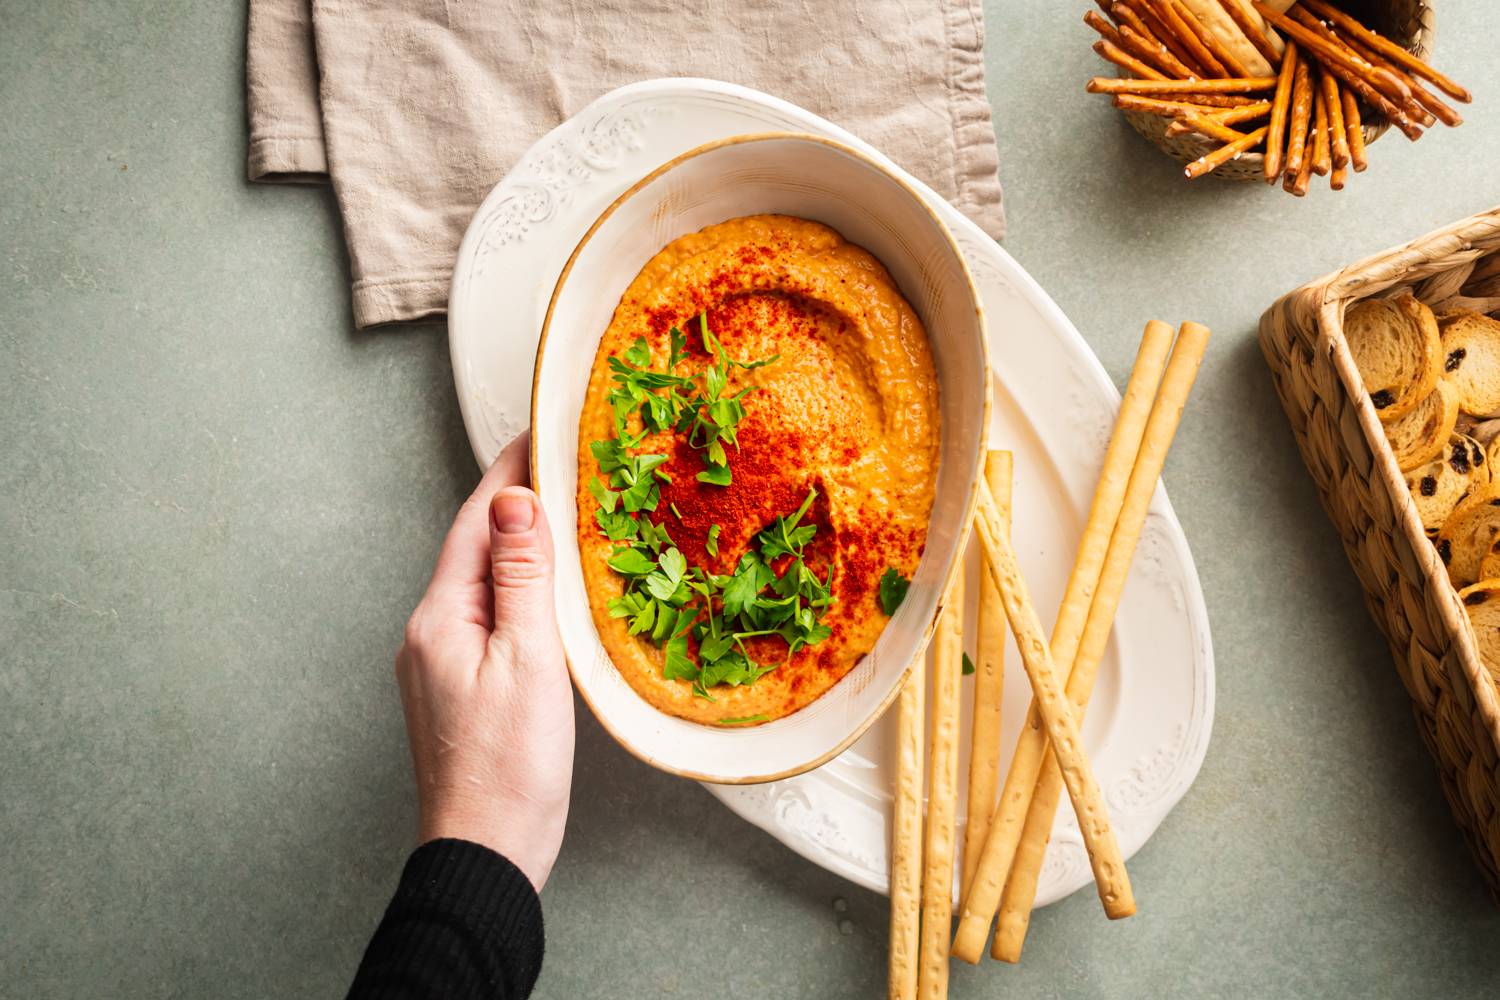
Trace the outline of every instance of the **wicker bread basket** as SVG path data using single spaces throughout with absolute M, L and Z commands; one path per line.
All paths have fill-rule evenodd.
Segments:
M 1343 311 L 1353 302 L 1410 286 L 1422 297 L 1422 282 L 1441 277 L 1500 251 L 1500 207 L 1344 269 L 1284 296 L 1262 316 L 1260 344 L 1306 465 L 1364 589 L 1367 606 L 1390 645 L 1397 669 L 1412 700 L 1418 729 L 1437 764 L 1442 787 L 1496 901 L 1500 904 L 1500 691 L 1481 659 L 1466 614 L 1420 521 L 1341 330 Z
M 1433 13 L 1430 3 L 1423 0 L 1333 0 L 1333 4 L 1424 60 L 1428 58 L 1433 44 Z M 1192 132 L 1170 137 L 1166 132 L 1170 120 L 1159 115 L 1137 111 L 1125 111 L 1125 116 L 1133 128 L 1153 144 L 1181 163 L 1187 164 L 1213 151 L 1221 144 Z M 1213 171 L 1211 176 L 1231 180 L 1263 180 L 1263 153 L 1256 152 L 1245 154 Z M 1366 143 L 1371 143 L 1388 129 L 1389 123 L 1361 101 L 1360 105 Z

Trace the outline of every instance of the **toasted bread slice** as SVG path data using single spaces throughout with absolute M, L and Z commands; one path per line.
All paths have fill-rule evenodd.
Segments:
M 1500 321 L 1472 312 L 1445 313 L 1438 319 L 1443 353 L 1443 379 L 1459 389 L 1459 405 L 1464 412 L 1483 417 L 1500 416 Z
M 1450 580 L 1456 588 L 1466 587 L 1480 580 L 1481 565 L 1485 556 L 1490 553 L 1500 532 L 1500 484 L 1489 483 L 1472 491 L 1444 522 L 1436 541 L 1438 553 L 1446 566 Z
M 1401 470 L 1407 471 L 1425 464 L 1437 456 L 1452 435 L 1459 415 L 1457 391 L 1444 381 L 1440 379 L 1432 393 L 1405 416 L 1384 424 L 1384 430 Z
M 1470 438 L 1454 435 L 1432 461 L 1406 473 L 1405 481 L 1415 503 L 1424 528 L 1431 534 L 1441 528 L 1459 505 L 1472 493 L 1490 484 L 1491 470 L 1483 448 Z
M 1442 346 L 1436 321 L 1429 309 L 1408 293 L 1391 299 L 1368 299 L 1358 302 L 1344 313 L 1343 327 L 1351 354 L 1381 421 L 1388 422 L 1406 415 L 1431 393 L 1438 380 L 1442 364 Z
M 1496 679 L 1500 682 L 1500 579 L 1485 578 L 1459 592 L 1476 639 L 1482 661 Z
M 1480 572 L 1481 580 L 1500 578 L 1500 538 L 1497 538 L 1496 542 L 1491 544 L 1491 550 L 1481 559 Z

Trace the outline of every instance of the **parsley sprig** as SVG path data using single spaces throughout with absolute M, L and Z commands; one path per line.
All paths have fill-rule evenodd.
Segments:
M 664 651 L 663 677 L 692 682 L 694 695 L 713 701 L 710 689 L 721 684 L 749 685 L 781 664 L 757 662 L 750 654 L 747 639 L 776 635 L 785 642 L 787 659 L 804 647 L 824 641 L 832 632 L 821 620 L 832 603 L 832 565 L 823 578 L 808 567 L 803 554 L 818 531 L 815 524 L 802 524 L 818 492 L 813 487 L 797 511 L 776 521 L 756 535 L 752 544 L 729 574 L 715 574 L 690 566 L 665 532 L 644 517 L 633 522 L 646 528 L 614 550 L 607 565 L 627 579 L 624 593 L 607 604 L 612 618 L 630 618 L 629 633 L 646 636 Z M 689 637 L 697 643 L 697 662 L 689 654 Z M 785 565 L 779 574 L 771 565 L 785 557 Z
M 704 453 L 704 471 L 697 473 L 697 480 L 727 487 L 732 481 L 725 444 L 738 448 L 737 428 L 745 415 L 743 399 L 757 388 L 748 385 L 731 395 L 725 395 L 732 369 L 750 371 L 778 361 L 779 355 L 748 363 L 731 358 L 709 328 L 705 311 L 698 318 L 703 348 L 714 359 L 706 369 L 693 375 L 678 375 L 674 372 L 686 355 L 687 336 L 675 326 L 669 330 L 669 355 L 664 371 L 654 371 L 652 353 L 646 339 L 639 336 L 623 357 L 611 356 L 608 361 L 616 387 L 606 396 L 613 415 L 616 437 L 613 442 L 597 442 L 592 446 L 604 472 L 614 472 L 600 455 L 600 449 L 617 448 L 621 454 L 642 442 L 648 433 L 670 431 L 685 435 L 690 446 Z M 638 411 L 640 415 L 640 430 L 633 436 L 629 431 L 629 417 Z M 654 504 L 628 509 L 656 509 Z M 635 498 L 638 502 L 646 499 L 644 494 Z

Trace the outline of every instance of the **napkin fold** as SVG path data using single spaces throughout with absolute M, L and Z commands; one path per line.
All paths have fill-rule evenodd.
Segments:
M 943 195 L 997 239 L 1005 229 L 995 139 L 984 80 L 981 0 L 554 0 L 250 0 L 247 38 L 248 170 L 252 182 L 331 182 L 341 211 L 353 278 L 353 312 L 358 328 L 444 315 L 456 248 L 477 204 L 535 140 L 602 94 L 625 83 L 671 75 L 715 78 L 763 90 L 820 114 L 868 141 Z

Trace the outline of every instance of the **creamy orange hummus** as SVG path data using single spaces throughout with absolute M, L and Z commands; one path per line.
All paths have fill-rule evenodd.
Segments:
M 604 646 L 624 679 L 650 704 L 670 714 L 705 723 L 778 719 L 816 700 L 871 649 L 888 619 L 877 599 L 879 580 L 888 567 L 910 579 L 922 552 L 934 495 L 940 436 L 937 383 L 926 332 L 879 261 L 823 224 L 767 214 L 731 220 L 674 240 L 650 260 L 626 290 L 599 345 L 580 419 L 578 536 L 591 610 Z M 804 555 L 808 569 L 831 582 L 833 600 L 820 619 L 832 634 L 791 654 L 782 636 L 746 639 L 747 654 L 757 663 L 778 665 L 748 685 L 720 684 L 697 694 L 687 680 L 664 678 L 664 650 L 608 612 L 609 601 L 622 595 L 627 580 L 606 564 L 617 546 L 600 530 L 590 483 L 601 471 L 589 444 L 615 437 L 610 358 L 622 356 L 643 336 L 657 368 L 665 369 L 674 326 L 687 336 L 687 353 L 672 371 L 683 375 L 698 371 L 714 360 L 700 336 L 700 314 L 731 359 L 778 359 L 756 370 L 730 369 L 729 393 L 752 384 L 737 431 L 738 447 L 726 449 L 733 482 L 726 487 L 697 481 L 703 456 L 681 433 L 654 431 L 631 451 L 667 454 L 657 510 L 638 513 L 666 530 L 689 564 L 713 574 L 730 574 L 759 531 L 795 511 L 814 487 L 818 493 L 803 523 L 817 526 Z M 642 429 L 637 413 L 628 419 L 631 434 Z

